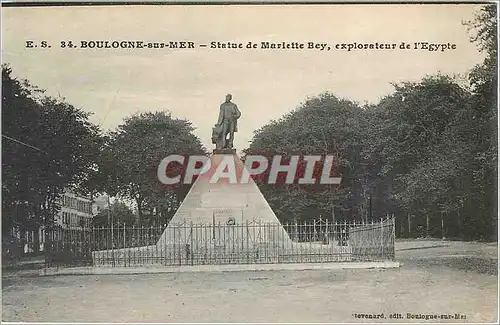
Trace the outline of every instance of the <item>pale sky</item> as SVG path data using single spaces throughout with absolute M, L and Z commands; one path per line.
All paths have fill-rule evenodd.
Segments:
M 136 112 L 170 110 L 174 116 L 191 120 L 196 128 L 196 134 L 208 149 L 213 149 L 210 139 L 212 126 L 216 122 L 220 103 L 229 92 L 242 113 L 234 146 L 239 150 L 246 148 L 255 130 L 294 109 L 308 97 L 328 91 L 338 96 L 357 101 L 375 103 L 393 90 L 390 82 L 417 80 L 428 74 L 441 73 L 465 73 L 484 58 L 469 41 L 467 30 L 462 21 L 472 19 L 478 5 L 444 5 L 273 5 L 151 6 L 2 8 L 2 62 L 10 64 L 16 76 L 27 79 L 52 95 L 60 94 L 75 106 L 93 113 L 91 119 L 105 130 L 118 126 L 124 118 Z M 456 43 L 456 50 L 437 52 L 409 50 L 361 50 L 348 52 L 339 50 L 324 51 L 312 50 L 218 50 L 197 47 L 212 41 L 230 42 L 319 42 L 333 46 L 337 43 L 398 43 L 405 42 Z M 60 49 L 59 42 L 71 40 L 79 45 L 81 40 L 193 41 L 197 44 L 195 49 L 180 50 L 162 49 Z M 52 48 L 25 49 L 25 40 L 48 41 Z

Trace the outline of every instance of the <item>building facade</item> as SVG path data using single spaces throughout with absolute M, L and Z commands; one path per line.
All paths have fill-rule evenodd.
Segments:
M 90 229 L 92 226 L 92 219 L 94 215 L 95 208 L 93 203 L 90 198 L 77 195 L 67 190 L 59 201 L 60 210 L 56 218 L 55 222 L 63 228 L 68 229 Z
M 96 213 L 96 204 L 89 198 L 78 195 L 70 191 L 66 191 L 58 202 L 60 209 L 54 220 L 55 224 L 61 226 L 63 229 L 84 231 L 92 229 L 93 218 Z M 22 238 L 21 232 L 16 228 L 11 231 L 12 235 L 20 240 L 22 244 L 22 249 L 24 253 L 35 253 L 44 251 L 45 237 L 45 231 L 43 225 L 36 231 L 24 232 L 24 238 Z

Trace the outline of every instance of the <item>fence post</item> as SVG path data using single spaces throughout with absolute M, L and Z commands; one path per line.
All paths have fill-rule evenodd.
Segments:
M 248 226 L 249 226 L 249 222 L 247 218 L 246 223 L 246 237 L 245 235 L 246 240 L 247 252 L 246 254 L 247 258 L 247 263 L 249 263 L 250 254 L 249 243 L 249 235 L 250 237 Z
M 384 228 L 383 223 L 384 225 L 384 220 L 382 219 L 380 223 L 381 225 L 380 230 L 381 228 L 381 254 L 382 256 L 380 257 L 384 258 Z
M 304 219 L 302 235 L 302 238 L 304 245 L 309 244 L 307 245 L 310 247 L 304 246 L 304 250 L 300 251 L 303 253 L 305 249 L 306 253 L 306 254 L 310 253 L 311 247 L 310 227 L 310 226 L 308 227 L 306 219 L 305 221 Z M 302 259 L 300 262 L 304 262 Z M 308 229 L 309 227 L 309 231 L 308 233 Z
M 115 267 L 115 263 L 114 250 L 114 238 L 113 223 L 111 223 L 111 241 L 112 257 L 112 266 Z
M 326 219 L 325 233 L 324 236 L 324 244 L 329 244 L 330 240 L 329 239 L 328 224 L 328 219 Z
M 312 241 L 316 241 L 317 240 L 316 227 L 316 221 L 314 218 L 313 223 L 313 238 L 314 240 Z
M 215 211 L 213 211 L 212 220 L 213 227 L 212 228 L 212 238 L 214 241 L 214 246 L 215 244 Z
M 344 229 L 343 240 L 343 244 L 345 244 L 345 251 L 347 251 L 347 238 L 348 234 L 347 233 L 348 225 L 347 220 L 344 220 Z
M 173 257 L 172 259 L 175 264 L 176 258 L 175 260 L 176 248 L 176 240 L 175 236 L 177 229 L 177 225 L 173 225 L 173 237 L 172 235 L 173 239 L 173 245 L 172 249 L 173 249 L 172 253 Z
M 395 226 L 396 220 L 394 214 L 392 216 L 393 227 L 393 231 L 391 237 L 391 242 L 392 248 L 391 246 L 392 255 L 392 259 L 396 258 L 395 257 Z
M 298 228 L 297 219 L 295 219 L 295 234 L 294 232 L 295 241 L 298 242 Z
M 192 266 L 194 262 L 193 251 L 193 223 L 191 220 L 190 225 L 190 249 L 189 253 L 191 258 L 191 264 Z
M 126 250 L 125 252 L 126 244 L 126 236 L 125 221 L 123 224 L 123 252 L 124 266 L 126 266 L 126 258 L 125 254 Z M 127 252 L 128 254 L 128 251 Z
M 90 244 L 89 242 L 90 251 L 92 262 L 92 266 L 95 266 L 95 263 L 94 259 L 95 253 L 94 253 L 97 249 L 96 250 L 95 235 L 95 227 L 93 224 L 91 230 L 90 228 L 91 233 L 89 237 Z

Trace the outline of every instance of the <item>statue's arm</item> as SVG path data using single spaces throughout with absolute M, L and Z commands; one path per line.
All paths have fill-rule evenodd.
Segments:
M 223 120 L 223 107 L 221 104 L 220 109 L 217 125 L 218 125 L 222 124 Z
M 238 119 L 241 117 L 241 113 L 236 104 L 235 103 L 234 108 L 235 118 Z

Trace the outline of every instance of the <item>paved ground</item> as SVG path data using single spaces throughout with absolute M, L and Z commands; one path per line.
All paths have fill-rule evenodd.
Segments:
M 403 263 L 400 269 L 375 270 L 336 270 L 260 272 L 195 273 L 105 276 L 72 276 L 38 277 L 35 272 L 8 272 L 2 276 L 3 321 L 101 322 L 361 322 L 360 314 L 375 315 L 383 313 L 385 318 L 378 321 L 423 321 L 419 319 L 406 319 L 407 313 L 440 315 L 445 314 L 459 314 L 465 316 L 465 320 L 448 320 L 452 322 L 493 322 L 497 320 L 497 246 L 492 244 L 449 242 L 412 241 L 397 243 L 397 259 Z M 392 313 L 402 314 L 403 319 L 389 319 Z M 428 320 L 436 322 L 446 320 Z

